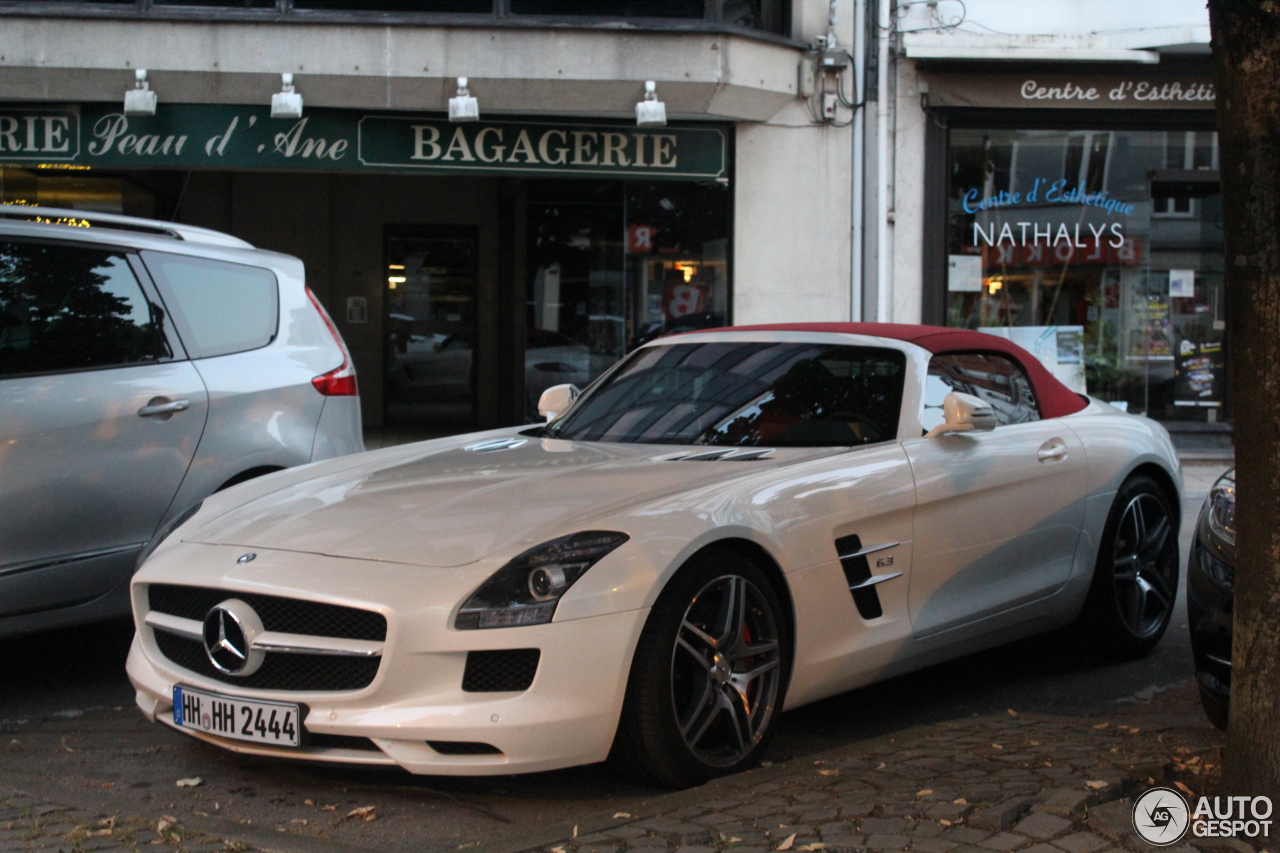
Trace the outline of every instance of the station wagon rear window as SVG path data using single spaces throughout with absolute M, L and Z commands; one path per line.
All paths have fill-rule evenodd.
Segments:
M 276 276 L 268 269 L 247 265 L 167 253 L 146 251 L 141 253 L 148 270 L 155 279 L 174 318 L 185 345 L 194 358 L 210 357 L 257 349 L 270 343 L 276 335 L 278 320 L 278 297 Z

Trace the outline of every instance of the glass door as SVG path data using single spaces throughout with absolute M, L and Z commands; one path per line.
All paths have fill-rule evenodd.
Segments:
M 475 422 L 477 325 L 477 229 L 469 226 L 388 227 L 385 238 L 386 324 L 385 387 L 386 415 L 388 423 L 432 423 L 465 425 Z

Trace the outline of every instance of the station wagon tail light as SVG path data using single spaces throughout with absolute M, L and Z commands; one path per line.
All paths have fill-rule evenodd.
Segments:
M 517 556 L 483 583 L 463 604 L 455 621 L 455 627 L 462 630 L 509 627 L 551 622 L 560 597 L 593 565 L 629 539 L 625 533 L 606 531 L 584 531 L 544 543 Z
M 312 379 L 313 386 L 324 396 L 358 396 L 357 380 L 351 357 L 342 338 L 337 331 L 330 317 L 308 286 L 305 292 L 330 333 L 343 356 L 343 361 L 338 367 Z

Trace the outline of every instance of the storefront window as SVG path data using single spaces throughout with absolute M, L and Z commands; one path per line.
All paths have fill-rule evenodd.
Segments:
M 584 386 L 635 347 L 659 337 L 683 331 L 725 325 L 730 321 L 728 268 L 729 190 L 717 184 L 565 181 L 532 183 L 527 211 L 527 288 L 525 383 L 526 418 L 537 421 L 536 401 L 544 389 L 564 382 Z
M 1217 420 L 1223 416 L 1226 355 L 1221 206 L 1217 177 L 1217 138 L 1211 131 L 1093 131 L 953 129 L 950 139 L 947 302 L 947 325 L 980 329 L 1011 338 L 1033 352 L 1072 388 L 1160 419 Z

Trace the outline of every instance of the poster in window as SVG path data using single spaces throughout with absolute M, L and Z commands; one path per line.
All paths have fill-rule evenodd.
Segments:
M 1176 406 L 1193 407 L 1220 407 L 1225 376 L 1222 341 L 1196 342 L 1181 340 L 1178 345 L 1175 361 L 1174 401 Z

